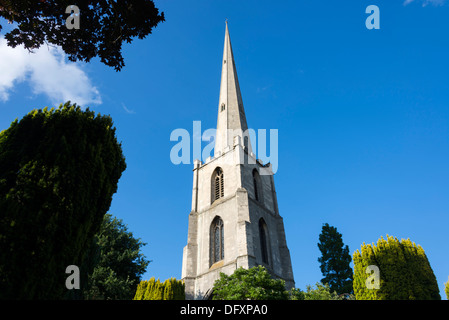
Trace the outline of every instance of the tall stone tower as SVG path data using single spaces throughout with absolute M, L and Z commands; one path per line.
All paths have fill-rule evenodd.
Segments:
M 247 125 L 231 44 L 228 27 L 226 23 L 220 92 L 218 110 L 217 128 L 213 158 L 208 158 L 204 164 L 198 160 L 194 161 L 193 178 L 192 207 L 189 216 L 188 239 L 183 251 L 182 278 L 185 282 L 186 299 L 203 299 L 209 296 L 215 280 L 219 278 L 219 273 L 232 274 L 238 267 L 249 268 L 259 265 L 264 265 L 273 277 L 284 279 L 288 288 L 294 287 L 294 281 L 289 250 L 288 251 L 282 218 L 279 214 L 273 176 L 270 165 L 263 165 L 261 161 L 255 159 L 247 130 Z

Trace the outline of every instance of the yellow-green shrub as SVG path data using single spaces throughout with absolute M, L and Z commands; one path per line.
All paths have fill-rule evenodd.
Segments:
M 354 269 L 354 279 L 353 283 L 354 293 L 357 300 L 437 300 L 441 299 L 436 279 L 428 260 L 422 247 L 410 241 L 410 239 L 400 241 L 396 238 L 387 235 L 387 241 L 382 237 L 378 240 L 377 245 L 363 243 L 360 253 L 358 249 L 353 255 Z M 370 264 L 379 267 L 380 279 L 380 289 L 369 289 L 366 285 L 366 280 L 371 275 L 366 273 L 366 269 Z
M 449 277 L 448 280 L 445 284 L 445 289 L 446 299 L 449 300 Z
M 185 300 L 185 286 L 183 281 L 173 278 L 167 279 L 162 284 L 158 278 L 156 281 L 154 277 L 149 280 L 141 281 L 138 286 L 133 300 Z

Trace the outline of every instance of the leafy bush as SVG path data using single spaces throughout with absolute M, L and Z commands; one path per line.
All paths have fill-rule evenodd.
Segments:
M 329 284 L 324 284 L 320 282 L 316 282 L 316 288 L 314 288 L 310 285 L 307 286 L 306 291 L 301 290 L 294 287 L 290 292 L 290 300 L 350 300 L 354 299 L 353 296 L 349 294 L 345 295 L 340 295 L 336 292 L 331 290 Z
M 270 275 L 263 266 L 259 266 L 248 269 L 245 269 L 241 267 L 235 270 L 233 274 L 229 276 L 223 273 L 220 273 L 220 278 L 215 281 L 213 289 L 213 300 L 284 300 L 288 299 L 288 293 L 285 288 L 285 284 L 284 280 L 278 279 L 272 279 Z

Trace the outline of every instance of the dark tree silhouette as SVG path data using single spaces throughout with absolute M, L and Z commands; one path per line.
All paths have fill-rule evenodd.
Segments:
M 17 27 L 5 35 L 8 45 L 12 47 L 23 44 L 28 50 L 36 49 L 45 43 L 60 46 L 71 61 L 84 61 L 88 62 L 93 58 L 98 56 L 102 63 L 115 68 L 119 72 L 124 65 L 124 60 L 121 53 L 122 43 L 131 43 L 135 37 L 143 40 L 160 22 L 165 21 L 164 13 L 159 11 L 151 0 L 114 0 L 108 1 L 92 0 L 77 0 L 76 5 L 79 9 L 80 29 L 68 29 L 65 24 L 69 16 L 66 12 L 67 7 L 74 4 L 72 0 L 50 0 L 30 1 L 0 0 L 0 16 L 11 22 L 17 23 Z

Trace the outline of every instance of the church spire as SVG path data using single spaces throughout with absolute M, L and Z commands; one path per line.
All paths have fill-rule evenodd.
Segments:
M 245 145 L 249 153 L 252 152 L 249 136 L 245 139 L 243 133 L 247 133 L 248 128 L 241 95 L 233 54 L 227 20 L 226 25 L 224 45 L 222 67 L 221 81 L 218 112 L 216 138 L 215 143 L 214 156 L 216 157 L 223 153 L 227 146 L 232 147 L 234 144 L 234 136 L 240 136 L 241 144 Z

